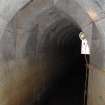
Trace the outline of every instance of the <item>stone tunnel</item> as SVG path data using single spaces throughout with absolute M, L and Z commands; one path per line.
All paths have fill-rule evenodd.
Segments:
M 97 17 L 93 10 L 94 10 L 99 10 L 90 2 L 84 4 L 84 0 L 80 0 L 80 2 L 77 0 L 31 0 L 14 0 L 13 3 L 9 1 L 6 4 L 5 0 L 4 1 L 0 1 L 2 5 L 0 9 L 0 55 L 0 105 L 105 105 L 105 99 L 103 81 L 105 80 L 104 75 L 104 60 L 102 51 L 104 51 L 104 45 L 103 47 L 104 39 L 104 32 L 102 27 L 103 25 L 100 21 L 102 17 Z M 81 55 L 81 41 L 79 35 L 82 31 L 84 32 L 91 48 L 91 55 Z M 86 7 L 93 6 L 95 7 L 91 10 Z M 88 67 L 86 66 L 89 62 Z

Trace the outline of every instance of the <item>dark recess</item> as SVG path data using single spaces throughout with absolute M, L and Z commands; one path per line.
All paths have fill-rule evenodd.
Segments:
M 43 49 L 40 51 L 44 52 L 44 54 L 43 56 L 47 58 L 48 62 L 50 62 L 49 65 L 48 69 L 52 71 L 52 79 L 49 83 L 47 89 L 46 87 L 46 91 L 42 94 L 38 103 L 38 105 L 83 105 L 84 101 L 84 90 L 86 75 L 86 64 L 84 55 L 81 55 L 80 53 L 81 45 L 81 41 L 79 38 L 79 34 L 81 31 L 81 29 L 75 23 L 71 22 L 67 19 L 61 19 L 60 21 L 56 22 L 57 23 L 49 27 L 46 31 L 43 36 L 46 36 L 45 40 L 41 49 Z M 89 56 L 87 56 L 88 62 L 89 60 Z M 52 36 L 54 37 L 51 37 Z

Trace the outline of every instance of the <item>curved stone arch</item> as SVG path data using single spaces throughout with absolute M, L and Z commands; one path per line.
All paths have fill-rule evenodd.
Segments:
M 55 5 L 54 8 L 56 7 L 60 10 L 64 11 L 67 15 L 73 18 L 73 20 L 77 22 L 77 23 L 86 34 L 87 32 L 87 38 L 89 42 L 90 45 L 91 39 L 91 33 L 92 27 L 91 20 L 88 15 L 80 6 L 76 1 L 73 1 L 67 2 L 69 4 L 66 4 L 66 1 L 62 0 L 60 1 L 58 0 Z M 37 24 L 37 15 L 41 14 L 42 12 L 44 15 L 44 11 L 48 11 L 46 9 L 54 6 L 52 5 L 54 4 L 50 5 L 53 2 L 49 2 L 46 6 L 45 4 L 42 5 L 41 3 L 41 7 L 37 10 L 37 7 L 33 7 L 36 2 L 32 2 L 32 3 L 23 9 L 22 11 L 18 12 L 16 16 L 15 15 L 15 19 L 13 19 L 16 23 L 17 27 L 18 30 L 23 30 L 25 33 L 30 31 L 31 32 L 30 28 L 31 29 L 37 26 L 34 25 Z M 24 45 L 20 44 L 18 45 L 23 46 L 23 48 L 21 46 L 21 49 L 19 50 L 17 50 L 17 55 L 16 53 L 17 57 L 19 52 L 20 53 L 19 55 L 20 56 L 24 55 L 25 54 L 20 54 L 23 53 L 25 53 L 23 52 L 25 51 L 21 52 L 22 50 L 23 49 L 25 48 L 25 44 L 27 43 L 26 41 L 23 43 Z M 41 29 L 40 32 L 42 31 L 43 33 L 44 28 L 42 25 L 41 27 L 43 27 L 43 28 L 39 28 Z M 23 37 L 26 38 L 25 40 L 28 40 L 28 37 Z M 66 5 L 68 6 L 63 7 L 63 4 Z M 81 20 L 85 19 L 85 21 L 83 21 Z M 17 48 L 19 48 L 19 47 L 17 44 Z M 70 6 L 71 8 L 71 9 L 69 8 Z M 48 10 L 49 12 L 51 11 L 49 10 Z M 36 12 L 35 10 L 36 8 Z M 59 10 L 58 12 L 60 12 Z M 36 19 L 36 23 L 35 21 Z M 16 43 L 18 44 L 18 42 Z M 47 0 L 46 1 L 47 3 Z M 59 16 L 58 17 L 59 19 Z M 19 26 L 18 25 L 19 23 Z M 21 31 L 20 32 L 21 34 Z M 19 27 L 19 29 L 18 28 Z
M 4 1 L 6 0 L 1 0 L 0 3 L 0 38 L 1 38 L 3 34 L 6 27 L 11 20 L 21 8 L 29 2 L 32 0 L 20 0 L 16 1 L 18 0 L 14 0 L 10 1 L 12 0 Z
M 89 46 L 91 46 L 91 40 L 92 32 L 93 22 L 89 15 L 82 5 L 82 2 L 80 5 L 80 2 L 75 1 L 77 0 L 72 1 L 74 0 L 57 0 L 56 4 L 55 4 L 58 8 L 62 10 L 76 21 L 79 26 L 81 27 L 82 31 L 86 33 L 87 41 L 88 39 Z M 85 4 L 86 6 L 88 5 L 86 4 Z
M 68 26 L 73 25 L 79 28 L 80 28 L 78 24 L 74 21 L 74 19 L 67 14 L 62 10 L 60 10 L 56 7 L 52 7 L 54 8 L 50 8 L 49 10 L 45 10 L 45 11 L 40 14 L 42 15 L 38 15 L 38 19 L 40 22 L 41 20 L 40 25 L 42 24 L 43 27 L 44 25 L 44 30 L 42 26 L 42 29 L 43 33 L 41 35 L 40 42 L 38 42 L 38 46 L 43 45 L 44 42 L 47 42 L 45 41 L 47 37 L 51 38 L 50 39 L 54 37 L 56 37 L 56 33 L 60 30 L 61 30 L 66 27 L 70 27 Z M 48 36 L 48 32 L 49 33 L 51 34 L 52 31 L 52 34 L 53 35 Z M 47 19 L 47 18 L 52 18 L 48 20 Z M 53 33 L 54 30 L 55 33 Z M 55 28 L 58 27 L 57 29 Z M 49 25 L 46 25 L 47 24 Z
M 73 9 L 71 11 L 64 11 L 67 12 L 69 14 L 73 15 L 73 18 L 81 22 L 79 25 L 82 27 L 84 27 L 84 25 L 89 25 L 87 24 L 91 21 L 88 15 L 87 16 L 87 12 L 82 8 L 82 3 L 80 6 L 80 2 L 79 2 L 72 0 L 74 1 L 65 0 L 67 1 L 63 0 L 58 1 L 60 0 L 56 0 L 56 4 L 54 1 L 54 5 L 57 5 L 59 8 L 60 5 L 59 4 L 63 5 L 62 4 L 62 3 L 67 5 L 67 7 L 65 7 L 65 10 L 67 10 L 67 9 L 69 6 Z M 8 1 L 7 5 L 4 4 L 6 4 L 4 0 L 2 3 L 2 0 L 0 4 L 3 6 L 4 6 L 4 8 L 0 7 L 2 8 L 0 12 L 1 13 L 1 17 L 5 17 L 4 19 L 2 18 L 3 20 L 6 19 L 8 23 L 9 23 L 9 22 L 14 16 L 17 12 L 18 11 L 23 7 L 24 7 L 24 5 L 28 4 L 28 2 L 32 1 L 30 0 L 26 0 L 28 1 L 21 0 L 21 3 L 20 1 L 16 2 L 16 0 L 12 3 L 11 3 Z M 11 7 L 11 11 L 7 12 L 9 13 L 4 15 L 3 12 L 8 10 L 9 7 Z M 83 19 L 83 18 L 87 21 L 83 22 L 80 20 Z M 76 15 L 75 12 L 76 14 L 75 10 L 77 10 L 77 13 L 79 10 L 79 16 L 78 13 Z M 33 2 L 31 3 L 36 3 L 37 6 L 37 4 L 36 0 Z M 20 3 L 22 5 L 18 6 Z M 53 1 L 49 2 L 52 3 L 53 3 Z M 43 7 L 43 9 L 45 8 L 47 7 Z M 62 8 L 59 9 L 62 9 L 63 8 L 64 10 L 63 6 Z M 43 4 L 42 2 L 41 6 Z M 17 6 L 19 7 L 17 8 L 16 8 Z M 40 5 L 39 3 L 38 5 Z M 8 4 L 8 8 L 7 6 Z M 14 9 L 15 7 L 16 9 Z M 73 12 L 74 10 L 74 14 Z M 47 0 L 46 1 L 47 3 Z M 69 4 L 66 4 L 67 3 Z
M 68 17 L 61 17 L 61 19 L 59 18 L 60 19 L 56 21 L 50 25 L 48 26 L 50 27 L 47 27 L 38 43 L 38 49 L 36 50 L 39 50 L 35 52 L 37 52 L 37 56 L 38 54 L 41 58 L 41 56 L 40 52 L 43 52 L 44 54 L 44 50 L 48 49 L 47 46 L 52 43 L 53 40 L 53 43 L 58 44 L 55 46 L 59 46 L 59 44 L 62 44 L 62 46 L 65 42 L 65 37 L 67 42 L 67 38 L 69 40 L 73 38 L 74 37 L 75 37 L 75 31 L 73 31 L 75 29 L 80 31 L 81 32 L 80 30 L 82 29 L 76 24 L 72 18 Z M 71 35 L 71 37 L 68 33 L 71 31 L 72 34 L 74 32 L 74 35 Z M 65 32 L 62 31 L 65 30 Z M 78 35 L 77 37 L 79 37 Z
M 17 15 L 16 12 L 11 13 L 13 14 L 12 16 L 11 14 L 12 21 L 10 22 L 11 18 L 6 24 L 6 26 L 8 22 L 10 24 L 7 27 L 5 26 L 7 30 L 6 31 L 10 28 L 14 28 L 12 27 L 17 26 L 16 28 L 17 28 L 16 32 L 14 32 L 13 33 L 12 35 L 14 35 L 14 33 L 17 35 L 15 41 L 16 39 L 16 45 L 12 47 L 16 47 L 15 56 L 16 56 L 14 60 L 11 63 L 11 57 L 8 61 L 8 65 L 6 65 L 12 73 L 13 74 L 10 74 L 9 82 L 10 88 L 9 86 L 7 90 L 10 90 L 11 93 L 11 88 L 17 89 L 20 93 L 20 94 L 21 95 L 16 97 L 20 100 L 18 100 L 20 103 L 15 103 L 16 100 L 12 101 L 13 96 L 16 95 L 15 92 L 12 91 L 12 96 L 11 96 L 8 94 L 6 101 L 7 102 L 3 102 L 2 100 L 1 104 L 4 103 L 6 103 L 8 105 L 10 104 L 11 105 L 11 103 L 16 105 L 21 104 L 22 101 L 26 101 L 25 100 L 31 92 L 28 93 L 25 91 L 29 89 L 31 91 L 29 88 L 32 86 L 33 89 L 35 87 L 32 80 L 32 85 L 29 78 L 28 81 L 27 78 L 29 75 L 32 79 L 36 76 L 33 76 L 33 74 L 34 74 L 32 70 L 32 74 L 29 73 L 27 69 L 30 67 L 28 63 L 27 62 L 27 58 L 25 59 L 23 59 L 24 53 L 25 48 L 27 44 L 31 30 L 29 30 L 33 28 L 36 26 L 37 22 L 33 24 L 33 21 L 37 20 L 36 18 L 39 13 L 43 12 L 43 8 L 46 9 L 45 4 L 43 4 L 45 5 L 39 8 L 41 9 L 31 8 L 32 5 L 26 6 L 28 7 L 23 8 L 23 10 L 17 12 Z M 89 23 L 90 25 L 91 20 L 86 13 L 78 4 L 78 3 L 73 0 L 72 0 L 72 4 L 71 2 L 70 5 L 67 6 L 68 8 L 71 4 L 72 10 L 70 11 L 65 11 L 68 9 L 62 7 L 62 3 L 64 3 L 64 1 L 61 1 L 61 4 L 59 4 L 60 1 L 56 4 L 57 8 L 61 9 L 62 10 L 66 13 L 74 18 L 74 22 L 75 21 L 79 24 L 82 29 L 83 30 L 85 31 L 84 26 L 87 26 Z M 26 87 L 24 92 L 21 91 L 23 90 L 19 88 L 15 88 L 14 85 L 20 87 L 24 85 L 20 85 L 21 81 L 25 76 L 26 78 L 25 78 L 29 83 L 30 83 L 28 87 L 27 88 L 27 84 L 25 84 Z M 46 85 L 41 82 L 38 86 L 37 88 L 41 88 L 45 86 Z M 38 92 L 42 89 L 37 90 L 35 92 L 37 93 L 36 97 L 38 94 Z M 41 76 L 44 76 L 44 72 L 45 73 L 44 70 L 41 75 Z M 42 77 L 45 79 L 41 81 L 47 82 L 46 81 L 45 77 Z M 81 18 L 86 20 L 84 23 L 81 19 Z M 74 14 L 77 9 L 78 11 L 78 13 Z M 29 25 L 29 27 L 25 27 L 28 23 Z M 11 26 L 11 23 L 16 25 L 12 26 Z M 87 27 L 88 31 L 85 32 L 90 32 L 89 31 L 89 28 Z M 13 69 L 17 69 L 16 72 L 14 71 L 13 70 Z M 24 70 L 24 67 L 26 67 L 26 70 Z M 21 96 L 23 99 L 21 102 Z M 30 18 L 32 15 L 33 17 L 34 18 Z M 72 8 L 72 5 L 76 5 L 74 6 Z M 21 77 L 18 77 L 19 76 L 20 73 Z M 19 27 L 18 27 L 18 24 L 20 24 Z M 25 34 L 28 32 L 28 35 Z M 15 77 L 13 76 L 16 75 L 17 77 Z M 17 6 L 20 4 L 16 4 Z M 36 9 L 36 14 L 35 12 L 35 9 Z M 20 27 L 21 25 L 24 27 Z M 23 97 L 23 93 L 25 94 Z M 5 35 L 6 36 L 8 34 L 5 34 Z M 39 69 L 38 74 L 40 71 Z M 14 19 L 13 17 L 15 15 Z M 28 18 L 30 19 L 28 20 L 27 20 Z M 18 76 L 16 74 L 18 73 Z M 45 74 L 46 75 L 48 76 L 49 75 Z M 13 84 L 11 82 L 12 80 Z M 3 38 L 2 36 L 1 39 Z M 11 49 L 10 52 L 11 54 Z M 17 58 L 19 57 L 20 59 Z M 17 84 L 16 82 L 17 79 Z M 33 5 L 34 3 L 35 3 L 34 1 Z M 30 21 L 31 19 L 32 21 Z M 40 29 L 39 31 L 41 31 Z M 2 45 L 1 47 L 3 47 Z M 10 45 L 9 47 L 11 47 Z M 19 72 L 18 70 L 19 68 Z M 22 68 L 22 72 L 21 70 Z M 49 6 L 48 7 L 49 9 Z M 41 11 L 38 11 L 39 10 Z M 10 14 L 9 15 L 10 17 Z M 11 32 L 11 29 L 10 30 Z M 9 74 L 8 75 L 9 77 Z

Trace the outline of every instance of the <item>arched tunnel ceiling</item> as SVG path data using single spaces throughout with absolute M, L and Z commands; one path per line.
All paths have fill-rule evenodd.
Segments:
M 18 0 L 18 2 L 15 0 L 14 0 L 11 5 L 11 1 L 7 0 L 9 1 L 5 3 L 6 2 L 2 0 L 0 4 L 2 5 L 1 8 L 1 9 L 0 13 L 2 17 L 1 18 L 1 23 L 2 21 L 1 26 L 2 24 L 1 36 L 2 38 L 2 35 L 6 26 L 8 23 L 17 12 L 21 9 L 25 8 L 27 5 L 27 8 L 30 8 L 30 10 L 29 9 L 24 10 L 27 11 L 29 13 L 30 11 L 31 10 L 34 9 L 34 13 L 35 13 L 34 15 L 40 12 L 44 10 L 42 9 L 45 9 L 52 6 L 53 5 L 55 5 L 53 0 L 44 0 L 43 2 L 40 0 L 36 1 L 38 0 Z M 82 28 L 83 28 L 84 32 L 85 30 L 87 34 L 88 30 L 87 32 L 87 26 L 84 30 L 84 26 L 88 25 L 90 22 L 91 21 L 88 16 L 82 8 L 81 10 L 81 8 L 78 4 L 77 2 L 70 0 L 70 1 L 68 0 L 65 1 L 63 0 L 60 1 L 61 3 L 61 5 L 63 8 L 62 3 L 65 4 L 66 2 L 66 4 L 68 3 L 69 5 L 67 7 L 71 7 L 72 8 L 68 8 L 69 9 L 67 10 L 68 9 L 66 8 L 62 10 L 64 10 L 66 13 L 66 9 L 68 12 L 70 10 L 71 10 L 68 14 L 72 15 L 73 17 L 81 27 Z M 90 44 L 90 36 L 92 35 L 87 35 L 89 42 Z M 82 22 L 82 19 L 85 18 L 85 22 Z M 59 0 L 57 0 L 56 3 L 59 2 Z M 76 14 L 75 15 L 76 10 L 78 10 Z M 28 4 L 29 2 L 30 6 L 26 4 Z M 60 6 L 59 4 L 58 7 Z M 69 3 L 67 2 L 69 1 Z M 90 25 L 89 27 L 91 27 Z M 20 4 L 22 5 L 19 5 Z M 7 11 L 9 12 L 6 12 Z M 31 12 L 32 14 L 32 11 Z
M 89 0 L 85 1 L 86 0 L 56 0 L 54 3 L 53 0 L 46 0 L 42 2 L 41 1 L 33 0 L 21 0 L 17 2 L 17 0 L 15 0 L 11 3 L 12 2 L 8 0 L 8 2 L 3 0 L 1 0 L 0 3 L 1 7 L 0 5 L 0 24 L 1 22 L 0 29 L 1 27 L 0 34 L 1 38 L 0 39 L 2 39 L 2 36 L 7 25 L 16 13 L 21 9 L 23 11 L 25 11 L 24 14 L 26 18 L 27 14 L 28 13 L 34 11 L 35 14 L 33 14 L 34 16 L 35 15 L 42 11 L 54 5 L 61 9 L 69 15 L 71 15 L 74 19 L 80 26 L 84 32 L 85 32 L 90 45 L 91 46 L 92 35 L 92 27 L 94 27 L 95 26 L 99 32 L 101 37 L 97 40 L 102 40 L 102 42 L 100 46 L 103 46 L 104 44 L 104 37 L 105 31 L 104 33 L 105 22 L 104 15 L 105 17 L 104 10 L 104 4 L 105 4 L 103 0 L 99 1 L 100 0 L 92 0 L 94 1 Z M 103 49 L 105 47 L 99 47 L 101 48 L 99 53 L 95 54 L 95 55 L 99 54 L 102 55 Z M 78 9 L 79 11 L 76 14 L 76 12 Z M 18 12 L 21 14 L 24 12 Z M 100 66 L 104 66 L 103 62 L 102 65 Z M 29 3 L 30 3 L 30 5 L 26 5 Z M 30 18 L 32 15 L 32 14 L 31 13 Z M 27 8 L 27 9 L 25 8 L 26 6 Z M 32 6 L 31 8 L 29 7 Z M 81 21 L 84 20 L 86 21 Z M 92 50 L 94 49 L 93 47 Z M 37 5 L 38 3 L 38 7 Z M 25 26 L 27 26 L 26 24 Z M 6 12 L 7 11 L 9 12 Z M 26 12 L 27 11 L 29 12 Z M 31 18 L 30 19 L 31 21 Z M 96 46 L 97 48 L 97 45 Z
M 13 0 L 12 4 L 11 1 L 8 0 L 8 3 L 6 0 L 6 2 L 3 0 L 1 0 L 0 3 L 1 7 L 0 5 L 1 9 L 0 7 L 0 13 L 1 19 L 4 19 L 0 21 L 3 21 L 5 19 L 7 21 L 11 19 L 16 13 L 19 9 L 20 9 L 25 5 L 29 3 L 27 2 L 33 2 L 34 1 L 36 5 L 39 3 L 39 5 L 41 0 L 37 2 L 37 0 L 31 0 L 33 1 L 29 0 L 21 0 L 17 2 L 17 0 Z M 104 4 L 105 4 L 103 0 L 99 1 L 100 0 L 93 0 L 95 1 L 87 0 L 88 1 L 82 0 L 75 0 L 74 3 L 76 1 L 84 10 L 85 11 L 89 14 L 89 11 L 92 9 L 99 14 L 96 14 L 101 17 L 102 15 L 103 17 L 104 11 Z M 44 0 L 43 2 L 47 3 L 48 1 L 54 3 L 52 2 L 56 3 L 60 0 L 54 0 L 55 1 L 51 0 Z M 71 0 L 66 0 L 65 2 L 67 3 L 73 1 Z M 6 25 L 5 21 L 4 23 L 1 24 L 4 24 L 5 23 Z M 61 0 L 62 1 L 64 0 Z M 7 11 L 9 12 L 6 12 Z
M 56 35 L 57 31 L 61 30 L 66 27 L 68 26 L 69 27 L 72 29 L 73 25 L 72 26 L 71 28 L 70 24 L 75 24 L 74 25 L 74 26 L 78 26 L 79 29 L 81 27 L 78 25 L 77 24 L 74 19 L 73 19 L 68 15 L 64 12 L 55 7 L 50 7 L 52 8 L 47 9 L 42 12 L 38 14 L 34 14 L 33 10 L 27 9 L 27 8 L 16 15 L 13 19 L 9 24 L 2 38 L 0 46 L 1 52 L 1 59 L 3 55 L 4 56 L 8 58 L 6 59 L 12 58 L 10 57 L 14 58 L 15 56 L 20 58 L 21 57 L 25 56 L 25 53 L 30 53 L 30 55 L 34 55 L 39 53 L 36 51 L 40 49 L 39 48 L 40 44 L 43 45 L 44 38 L 46 40 L 48 32 L 51 34 L 52 33 L 52 35 L 50 35 L 50 39 L 54 38 L 52 37 L 57 37 Z M 58 24 L 59 25 L 59 29 L 56 29 L 56 25 Z M 55 33 L 50 32 L 52 31 L 50 30 L 56 30 Z M 31 12 L 30 16 L 28 12 L 25 11 L 29 11 Z M 58 39 L 60 40 L 59 37 Z M 60 20 L 60 24 L 59 22 Z M 12 49 L 12 53 L 11 51 Z M 66 39 L 67 41 L 67 38 Z
M 9 1 L 5 3 L 5 1 L 3 0 L 0 1 L 1 2 L 0 5 L 2 5 L 1 8 L 0 13 L 1 19 L 0 17 L 1 27 L 0 34 L 1 38 L 0 39 L 2 39 L 2 36 L 7 25 L 16 13 L 18 14 L 15 16 L 18 22 L 20 22 L 21 26 L 19 29 L 20 31 L 22 27 L 24 27 L 24 31 L 30 30 L 35 24 L 35 20 L 33 23 L 33 20 L 38 14 L 47 9 L 53 6 L 55 6 L 61 10 L 62 10 L 73 18 L 78 24 L 81 28 L 86 34 L 89 44 L 91 47 L 91 42 L 95 41 L 93 40 L 92 39 L 92 28 L 95 26 L 99 32 L 101 37 L 98 40 L 104 39 L 104 34 L 105 34 L 104 29 L 105 25 L 104 12 L 104 3 L 103 1 L 93 0 L 95 1 L 87 0 L 88 1 L 82 0 L 55 0 L 57 1 L 49 0 L 44 0 L 43 2 L 40 0 L 26 0 L 28 1 L 21 0 L 17 2 L 17 0 L 14 0 L 13 3 L 9 3 L 11 2 L 8 0 Z M 22 48 L 26 45 L 22 45 L 18 44 L 18 46 L 21 46 L 21 50 L 17 53 L 21 55 L 21 51 L 25 52 L 24 51 Z M 99 47 L 101 48 L 100 51 L 102 53 L 103 51 L 103 47 Z M 92 50 L 93 50 L 99 46 L 97 44 L 96 47 L 92 48 Z M 100 43 L 104 45 L 104 40 Z M 91 17 L 93 14 L 94 19 Z M 25 22 L 27 19 L 28 19 L 28 22 Z M 22 40 L 21 36 L 20 39 L 17 40 Z M 96 52 L 98 53 L 96 54 L 100 54 L 101 53 Z M 14 50 L 15 50 L 14 48 L 13 52 L 14 54 Z M 23 32 L 18 31 L 21 33 Z M 25 44 L 24 40 L 23 43 Z M 23 24 L 22 24 L 23 22 L 25 23 Z M 9 12 L 4 12 L 7 11 Z M 20 13 L 19 11 L 20 9 Z M 101 46 L 103 45 L 99 45 Z M 103 64 L 102 62 L 101 64 Z M 22 5 L 19 5 L 20 4 Z M 1 45 L 2 47 L 2 44 Z M 2 54 L 1 55 L 2 57 Z M 102 55 L 104 54 L 101 54 Z
M 30 15 L 30 21 L 32 17 L 33 17 L 45 9 L 46 9 L 54 5 L 55 5 L 60 9 L 62 10 L 73 18 L 74 18 L 74 19 L 86 33 L 89 32 L 88 28 L 92 26 L 88 25 L 91 21 L 91 20 L 84 10 L 81 7 L 76 1 L 68 0 L 64 1 L 66 0 L 57 0 L 56 4 L 53 3 L 53 0 L 44 0 L 43 2 L 40 0 L 36 1 L 38 0 L 33 0 L 29 2 L 29 4 L 29 5 L 25 5 L 26 4 L 28 4 L 28 2 L 29 1 L 25 1 L 24 3 L 24 0 L 23 1 L 23 2 L 25 6 L 24 7 L 24 8 L 22 8 L 23 6 L 20 5 L 21 6 L 16 9 L 17 11 L 21 9 L 21 10 L 25 12 L 20 12 L 18 13 L 21 14 L 23 13 L 24 16 L 23 17 L 25 16 L 26 17 L 28 15 Z M 18 6 L 14 6 L 19 4 L 18 3 L 16 4 L 16 2 L 14 1 L 12 4 L 7 4 L 9 5 L 8 6 L 4 6 L 5 8 L 3 9 L 4 11 L 8 9 L 10 6 L 11 10 L 12 11 L 8 11 L 8 13 L 4 15 L 3 15 L 3 11 L 1 11 L 2 14 L 1 15 L 5 16 L 8 19 L 6 19 L 9 23 L 10 18 L 11 20 L 12 18 L 16 13 L 13 8 L 14 8 Z M 4 25 L 4 29 L 7 24 L 7 22 L 3 21 L 5 23 L 1 23 Z M 89 42 L 90 44 L 90 37 L 91 35 L 87 35 Z M 85 19 L 85 21 L 84 22 L 81 20 Z M 12 6 L 13 3 L 14 3 L 14 5 L 13 7 Z M 4 4 L 1 1 L 2 5 Z M 65 5 L 65 6 L 62 5 L 66 4 Z M 27 6 L 27 7 L 26 9 L 25 7 Z M 88 33 L 90 34 L 92 32 Z M 68 1 L 70 2 L 65 2 Z M 9 16 L 10 14 L 11 16 Z M 20 16 L 22 17 L 22 15 Z M 3 29 L 3 27 L 1 28 Z M 3 30 L 1 31 L 3 32 Z M 68 8 L 69 7 L 71 8 Z M 12 12 L 12 15 L 11 14 Z M 1 35 L 2 37 L 2 34 Z

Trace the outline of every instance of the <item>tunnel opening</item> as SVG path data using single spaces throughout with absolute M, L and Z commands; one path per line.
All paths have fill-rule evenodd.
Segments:
M 66 19 L 68 18 L 63 18 L 60 20 L 55 22 L 54 24 L 47 28 L 43 36 L 46 36 L 42 42 L 41 45 L 42 45 L 41 52 L 43 52 L 43 54 L 44 60 L 47 59 L 48 64 L 48 68 L 51 72 L 51 76 L 50 74 L 51 79 L 47 87 L 45 92 L 41 95 L 39 103 L 41 105 L 84 105 L 84 92 L 86 88 L 87 91 L 87 85 L 85 86 L 85 81 L 88 85 L 88 77 L 86 77 L 86 58 L 89 64 L 89 56 L 87 55 L 81 55 L 81 41 L 79 37 L 79 32 L 80 34 L 81 30 L 77 24 L 71 19 L 71 20 Z M 87 98 L 87 93 L 85 96 L 86 100 Z M 85 105 L 86 105 L 87 102 L 85 100 Z M 84 80 L 86 80 L 87 78 L 87 81 Z
M 10 79 L 10 85 L 13 81 L 13 85 L 11 85 L 9 89 L 14 89 L 9 93 L 13 93 L 11 99 L 11 96 L 9 102 L 20 104 L 25 103 L 30 103 L 30 105 L 35 104 L 33 103 L 40 105 L 57 105 L 55 104 L 62 105 L 83 105 L 84 101 L 84 93 L 86 76 L 86 59 L 87 59 L 89 63 L 89 55 L 88 57 L 87 55 L 85 60 L 85 56 L 80 54 L 81 45 L 81 41 L 79 37 L 79 33 L 82 31 L 80 27 L 76 24 L 74 20 L 62 11 L 55 7 L 48 9 L 41 13 L 33 15 L 26 13 L 25 15 L 21 10 L 17 16 L 14 17 L 14 18 L 10 23 L 7 28 L 6 32 L 3 37 L 2 43 L 4 47 L 1 47 L 2 51 L 3 58 L 7 60 L 9 63 L 10 68 L 9 68 L 12 72 L 12 66 L 15 71 L 12 74 Z M 12 101 L 15 94 L 15 89 L 17 93 L 16 96 L 16 100 Z M 46 63 L 46 67 L 44 68 L 42 63 Z M 15 79 L 14 74 L 18 74 Z M 86 99 L 88 95 L 85 95 Z M 13 87 L 16 85 L 18 87 Z M 12 50 L 13 48 L 13 52 L 11 52 Z M 11 63 L 11 59 L 13 60 Z M 17 84 L 15 80 L 17 80 Z M 87 85 L 88 81 L 86 81 Z M 25 16 L 27 14 L 29 15 Z M 16 35 L 13 34 L 15 33 Z M 26 81 L 28 82 L 23 82 Z

